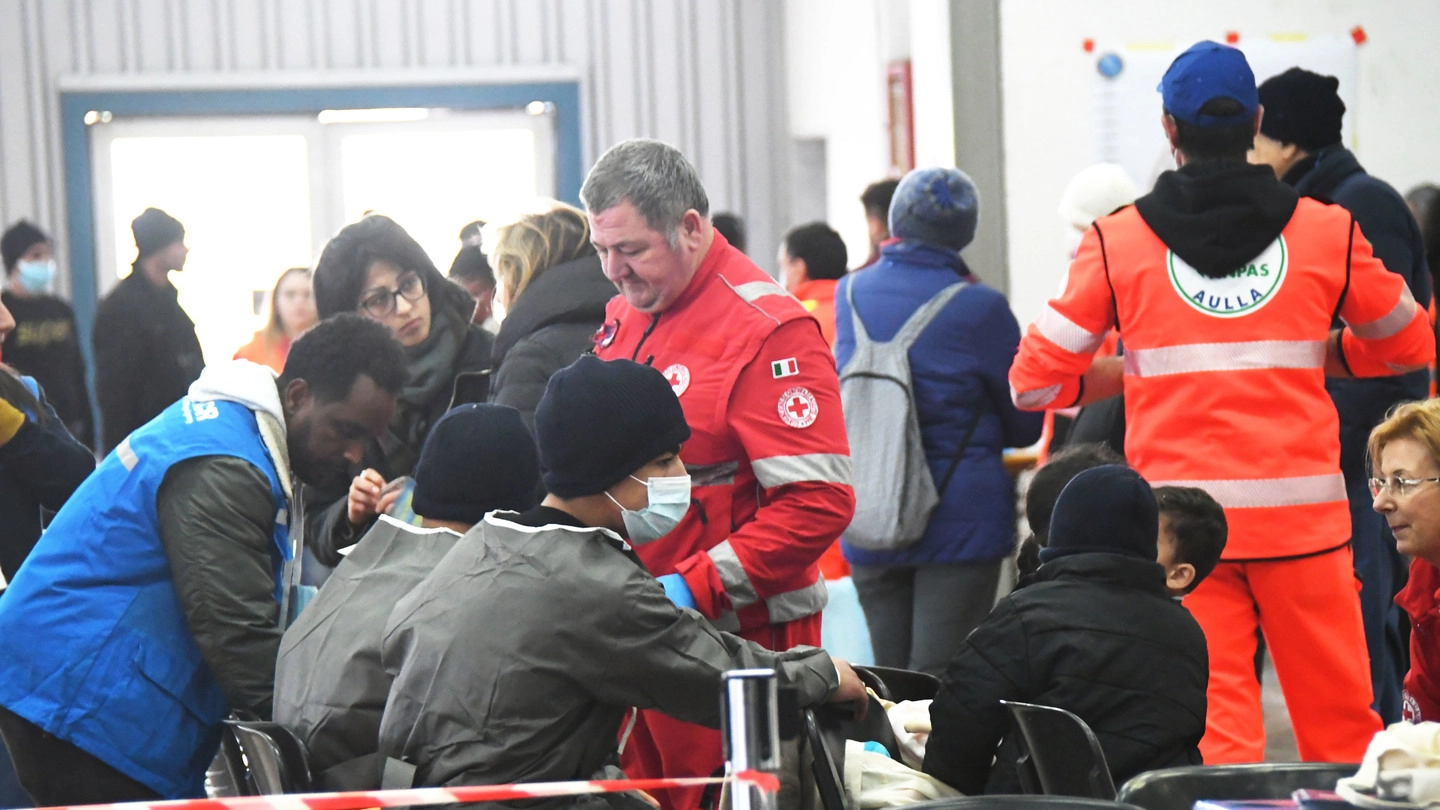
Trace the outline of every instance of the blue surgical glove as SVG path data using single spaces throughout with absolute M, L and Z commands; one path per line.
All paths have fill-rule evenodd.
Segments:
M 695 609 L 697 605 L 691 590 L 684 578 L 681 574 L 677 573 L 658 577 L 657 581 L 661 584 L 668 598 L 678 607 Z

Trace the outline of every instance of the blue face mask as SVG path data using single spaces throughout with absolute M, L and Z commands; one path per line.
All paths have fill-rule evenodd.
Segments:
M 56 264 L 54 259 L 40 261 L 22 261 L 18 263 L 18 282 L 28 293 L 42 293 L 47 290 L 56 272 Z
M 647 485 L 648 505 L 642 510 L 627 510 L 607 492 L 607 496 L 621 508 L 622 518 L 630 540 L 635 545 L 643 545 L 658 539 L 676 528 L 688 511 L 691 500 L 691 479 L 690 475 L 667 477 L 653 477 L 643 483 L 632 475 L 631 479 Z

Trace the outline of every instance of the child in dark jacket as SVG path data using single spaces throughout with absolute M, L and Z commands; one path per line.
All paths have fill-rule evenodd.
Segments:
M 1156 562 L 1159 513 L 1152 489 L 1133 469 L 1111 464 L 1080 473 L 1060 492 L 1040 570 L 1000 603 L 983 624 L 972 633 L 950 665 L 931 711 L 932 729 L 923 769 L 967 794 L 1019 792 L 1014 741 L 1006 740 L 1010 720 L 1000 700 L 1026 701 L 1066 709 L 1080 716 L 1097 734 L 1117 784 L 1144 770 L 1201 763 L 1198 744 L 1204 732 L 1208 662 L 1205 638 L 1196 621 L 1167 593 L 1165 569 Z

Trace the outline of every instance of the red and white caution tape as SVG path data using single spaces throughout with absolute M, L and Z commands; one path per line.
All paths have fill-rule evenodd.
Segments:
M 125 810 L 361 810 L 366 808 L 498 801 L 651 790 L 709 785 L 734 781 L 772 792 L 779 791 L 779 779 L 772 774 L 747 770 L 732 777 L 576 781 L 480 786 L 276 795 L 211 799 L 190 799 L 93 805 L 61 806 L 42 810 L 73 810 L 80 807 Z

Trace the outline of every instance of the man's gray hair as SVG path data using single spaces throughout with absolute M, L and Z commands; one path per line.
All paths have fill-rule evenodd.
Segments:
M 645 219 L 649 227 L 665 235 L 672 247 L 678 244 L 678 229 L 687 210 L 693 209 L 703 217 L 709 215 L 709 200 L 695 169 L 679 150 L 660 141 L 648 139 L 633 139 L 619 143 L 608 150 L 592 168 L 581 189 L 581 197 L 588 212 L 596 215 L 628 200 Z

